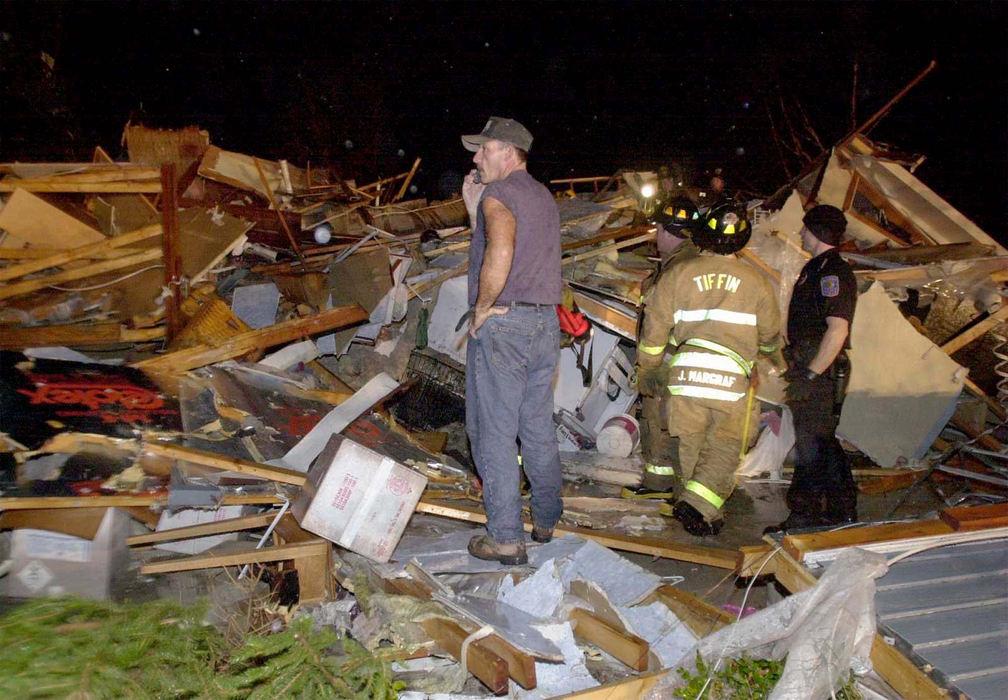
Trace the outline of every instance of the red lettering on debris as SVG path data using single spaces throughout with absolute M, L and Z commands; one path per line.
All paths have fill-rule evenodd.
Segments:
M 346 474 L 343 479 L 343 483 L 337 491 L 332 502 L 332 507 L 338 510 L 344 510 L 347 505 L 355 487 L 358 483 L 358 479 L 352 475 Z

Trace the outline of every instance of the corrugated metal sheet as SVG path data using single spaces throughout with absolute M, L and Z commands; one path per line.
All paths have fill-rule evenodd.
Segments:
M 880 624 L 907 643 L 919 657 L 942 673 L 951 684 L 976 700 L 1005 698 L 1008 682 L 1008 542 L 1003 540 L 955 545 L 924 552 L 897 563 L 878 582 L 876 605 Z

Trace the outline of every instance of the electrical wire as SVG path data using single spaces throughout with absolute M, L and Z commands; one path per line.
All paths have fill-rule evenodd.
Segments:
M 887 560 L 887 565 L 890 567 L 906 558 L 925 551 L 941 547 L 983 540 L 998 539 L 1008 538 L 1008 534 L 992 537 L 989 532 L 985 531 L 978 532 L 965 535 L 953 542 L 947 542 L 931 543 L 914 548 L 901 553 Z

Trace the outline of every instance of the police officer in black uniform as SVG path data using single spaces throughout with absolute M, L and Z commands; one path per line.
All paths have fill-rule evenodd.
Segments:
M 846 351 L 850 346 L 850 329 L 855 309 L 857 289 L 854 273 L 837 251 L 847 224 L 843 212 L 831 205 L 818 205 L 809 210 L 803 218 L 802 247 L 813 256 L 802 270 L 793 290 L 788 313 L 786 358 L 790 367 L 784 376 L 788 380 L 787 403 L 793 415 L 796 438 L 796 459 L 794 475 L 786 498 L 791 512 L 786 520 L 768 531 L 857 522 L 857 492 L 846 456 L 835 434 L 850 372 L 850 365 Z

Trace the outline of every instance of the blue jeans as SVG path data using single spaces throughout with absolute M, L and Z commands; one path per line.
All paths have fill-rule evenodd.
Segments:
M 483 496 L 489 537 L 500 543 L 525 542 L 521 516 L 520 473 L 518 462 L 518 439 L 521 443 L 522 465 L 532 487 L 531 506 L 533 523 L 539 527 L 553 528 L 562 513 L 561 489 L 562 483 L 558 446 L 553 420 L 553 398 L 552 383 L 559 360 L 559 325 L 555 308 L 550 305 L 535 306 L 511 306 L 507 314 L 491 316 L 478 330 L 476 339 L 468 337 L 466 371 L 466 426 L 473 458 L 483 483 Z

